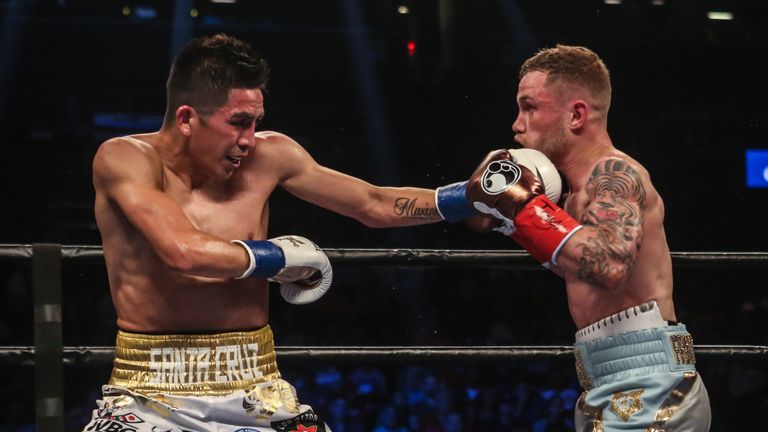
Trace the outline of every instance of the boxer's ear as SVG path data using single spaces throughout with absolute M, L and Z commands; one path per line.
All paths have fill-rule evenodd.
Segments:
M 191 128 L 192 120 L 196 113 L 194 109 L 188 105 L 183 105 L 177 108 L 175 115 L 177 129 L 180 131 L 182 135 L 187 136 L 191 135 Z
M 573 131 L 577 131 L 582 129 L 586 123 L 589 116 L 588 105 L 585 101 L 578 99 L 571 103 L 569 111 L 570 111 L 569 127 Z

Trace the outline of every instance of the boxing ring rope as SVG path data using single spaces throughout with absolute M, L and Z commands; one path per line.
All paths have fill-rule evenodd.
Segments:
M 90 260 L 103 259 L 102 248 L 98 246 L 46 244 L 21 245 L 17 244 L 0 244 L 0 261 L 25 262 L 31 260 L 34 313 L 34 346 L 0 346 L 0 365 L 35 366 L 36 430 L 43 432 L 61 432 L 64 427 L 63 366 L 106 364 L 112 361 L 115 347 L 63 347 L 61 312 L 62 282 L 62 260 Z M 572 355 L 572 346 L 488 346 L 361 347 L 277 347 L 276 351 L 281 362 L 312 360 L 316 361 L 389 362 L 403 363 L 412 362 L 455 361 L 459 358 L 462 362 L 499 361 L 523 358 L 564 358 Z M 513 250 L 357 249 L 324 249 L 333 264 L 402 267 L 440 267 L 445 266 L 486 267 L 525 270 L 544 270 L 527 252 Z M 768 252 L 671 252 L 674 267 L 717 268 L 764 268 L 768 262 Z M 695 345 L 695 353 L 702 356 L 729 356 L 764 357 L 768 355 L 768 346 L 738 345 Z
M 373 346 L 338 347 L 318 346 L 282 346 L 274 348 L 281 363 L 288 362 L 319 361 L 348 362 L 370 362 L 392 364 L 454 362 L 458 360 L 464 363 L 497 362 L 529 358 L 573 358 L 572 346 Z M 114 359 L 114 347 L 106 346 L 64 346 L 61 359 L 63 366 L 108 365 Z M 756 358 L 768 355 L 768 346 L 738 345 L 696 345 L 695 350 L 697 357 L 710 357 L 733 356 Z M 28 366 L 35 366 L 35 347 L 25 346 L 0 346 L 0 364 L 10 364 Z
M 545 270 L 523 250 L 462 250 L 430 249 L 376 249 L 324 248 L 323 250 L 334 264 L 372 265 L 381 266 L 432 267 L 444 266 L 449 263 L 453 265 L 540 270 Z M 762 267 L 768 264 L 768 252 L 671 252 L 673 265 L 677 267 L 726 267 L 731 268 Z M 103 258 L 101 246 L 81 245 L 61 245 L 61 257 L 66 259 L 83 260 Z M 35 245 L 7 244 L 0 244 L 0 260 L 27 260 L 33 258 Z

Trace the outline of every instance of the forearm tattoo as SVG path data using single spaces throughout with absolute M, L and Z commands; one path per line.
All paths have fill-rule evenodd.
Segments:
M 419 204 L 417 198 L 400 197 L 395 200 L 394 209 L 394 213 L 399 216 L 406 218 L 417 219 L 431 219 L 438 218 L 439 216 L 436 208 L 427 203 Z
M 597 165 L 591 175 L 587 185 L 587 191 L 591 200 L 581 219 L 581 224 L 586 227 L 594 227 L 593 234 L 577 245 L 580 251 L 578 276 L 580 280 L 599 285 L 605 277 L 621 276 L 629 270 L 635 261 L 642 242 L 642 226 L 645 207 L 646 192 L 641 175 L 626 162 L 616 159 L 611 159 Z

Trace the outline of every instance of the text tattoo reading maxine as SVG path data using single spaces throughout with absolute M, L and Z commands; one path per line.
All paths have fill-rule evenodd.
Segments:
M 404 197 L 400 197 L 395 200 L 394 211 L 396 215 L 414 218 L 418 218 L 433 217 L 438 215 L 437 209 L 432 207 L 425 203 L 425 207 L 417 207 L 417 199 L 412 199 Z

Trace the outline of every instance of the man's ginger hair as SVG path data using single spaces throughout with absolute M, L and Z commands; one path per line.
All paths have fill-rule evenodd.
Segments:
M 579 46 L 571 46 L 558 44 L 553 48 L 543 49 L 524 62 L 520 70 L 520 78 L 533 71 L 539 71 L 548 73 L 546 82 L 548 86 L 559 84 L 574 85 L 587 89 L 592 97 L 591 103 L 594 109 L 600 112 L 607 117 L 607 113 L 610 106 L 611 94 L 610 72 L 597 54 L 587 48 Z

